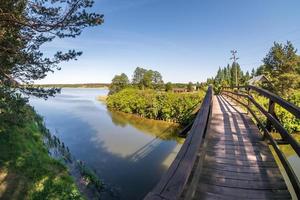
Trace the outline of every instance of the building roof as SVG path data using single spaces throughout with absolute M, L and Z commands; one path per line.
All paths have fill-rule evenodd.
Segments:
M 270 83 L 270 81 L 263 75 L 258 75 L 260 76 L 256 76 L 252 78 L 249 80 L 248 81 L 249 86 L 250 85 L 254 85 L 256 83 L 260 82 L 264 83 L 265 82 Z

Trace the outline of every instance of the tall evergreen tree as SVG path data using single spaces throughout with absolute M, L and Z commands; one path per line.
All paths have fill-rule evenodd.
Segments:
M 276 92 L 284 96 L 290 95 L 295 89 L 299 89 L 300 81 L 300 75 L 298 70 L 300 67 L 299 57 L 296 53 L 297 51 L 294 47 L 291 42 L 288 41 L 285 45 L 275 42 L 274 45 L 263 60 L 264 66 L 260 67 L 257 71 L 261 70 L 263 75 L 264 73 L 272 83 Z
M 99 25 L 103 23 L 103 16 L 86 10 L 94 5 L 92 0 L 37 0 L 33 1 L 25 0 L 0 0 L 0 121 L 3 122 L 5 114 L 20 113 L 22 106 L 26 101 L 25 95 L 33 95 L 46 98 L 54 94 L 59 90 L 55 88 L 47 89 L 32 86 L 34 81 L 42 79 L 46 77 L 48 73 L 52 72 L 56 69 L 60 69 L 59 64 L 64 61 L 75 59 L 83 53 L 72 50 L 64 52 L 58 51 L 51 56 L 46 56 L 40 48 L 45 44 L 51 42 L 55 39 L 61 39 L 69 37 L 73 38 L 79 36 L 84 28 Z M 23 92 L 23 97 L 19 94 Z

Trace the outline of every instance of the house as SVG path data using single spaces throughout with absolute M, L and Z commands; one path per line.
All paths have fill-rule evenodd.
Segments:
M 248 84 L 251 85 L 255 85 L 259 83 L 266 83 L 271 85 L 270 81 L 263 75 L 258 75 L 260 76 L 256 76 L 248 80 Z
M 175 93 L 180 93 L 187 92 L 187 89 L 185 88 L 174 88 L 171 90 Z

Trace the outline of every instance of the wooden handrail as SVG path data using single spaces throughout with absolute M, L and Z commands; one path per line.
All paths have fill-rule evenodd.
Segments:
M 260 105 L 259 105 L 251 95 L 244 94 L 236 92 L 223 90 L 223 87 L 221 90 L 221 95 L 225 95 L 229 97 L 244 106 L 251 114 L 259 125 L 262 130 L 263 130 L 265 137 L 269 140 L 281 162 L 291 182 L 298 199 L 300 199 L 300 184 L 294 171 L 287 159 L 280 149 L 276 140 L 272 136 L 267 128 L 263 124 L 249 106 L 238 99 L 232 96 L 233 95 L 239 96 L 247 99 L 254 104 L 256 108 L 258 108 L 261 113 L 267 117 L 268 122 L 272 123 L 274 127 L 280 134 L 284 141 L 288 144 L 290 144 L 299 157 L 300 155 L 300 148 L 299 144 L 288 132 L 274 115 L 274 113 L 270 113 L 270 109 L 267 111 Z M 252 89 L 264 96 L 270 99 L 269 104 L 269 108 L 270 108 L 270 104 L 275 102 L 284 108 L 298 118 L 298 116 L 300 113 L 300 108 L 288 102 L 274 94 L 270 92 L 254 86 L 241 86 L 237 87 L 230 87 L 233 88 L 244 88 L 248 90 Z
M 236 95 L 246 98 L 248 98 L 260 111 L 260 112 L 264 114 L 267 118 L 274 126 L 276 130 L 280 133 L 281 137 L 289 143 L 298 155 L 299 157 L 300 155 L 300 146 L 299 144 L 288 132 L 278 120 L 267 111 L 260 105 L 254 100 L 254 98 L 248 95 L 241 94 L 229 91 L 222 91 L 225 92 L 230 93 Z
M 285 100 L 277 95 L 272 93 L 272 92 L 266 90 L 258 87 L 256 86 L 248 85 L 250 86 L 241 86 L 225 87 L 223 88 L 228 88 L 232 89 L 235 88 L 239 89 L 242 88 L 250 90 L 254 90 L 255 91 L 261 95 L 271 100 L 279 105 L 284 108 L 292 114 L 298 118 L 300 118 L 300 108 L 293 104 Z
M 192 171 L 193 166 L 196 160 L 198 151 L 203 141 L 205 134 L 207 125 L 209 120 L 209 116 L 211 111 L 212 100 L 213 94 L 212 86 L 210 86 L 207 91 L 198 113 L 190 131 L 184 143 L 181 148 L 176 157 L 167 171 L 156 186 L 145 198 L 145 200 L 174 200 L 179 198 L 182 193 L 190 175 Z

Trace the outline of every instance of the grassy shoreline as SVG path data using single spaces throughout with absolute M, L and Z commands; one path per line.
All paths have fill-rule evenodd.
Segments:
M 38 117 L 32 109 L 28 107 L 27 115 L 28 119 L 22 127 L 13 127 L 7 132 L 0 132 L 0 151 L 4 153 L 0 153 L 0 198 L 3 199 L 53 199 L 84 199 L 84 198 L 78 189 L 74 180 L 67 168 L 63 163 L 51 157 L 43 141 L 44 141 L 43 128 L 41 127 L 42 119 Z
M 106 103 L 108 96 L 109 95 L 99 95 L 101 96 L 97 96 L 96 99 L 101 102 L 104 103 Z

